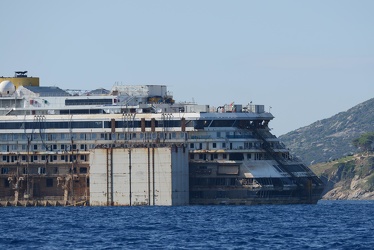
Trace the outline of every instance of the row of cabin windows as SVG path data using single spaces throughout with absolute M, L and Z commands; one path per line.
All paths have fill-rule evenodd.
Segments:
M 48 187 L 54 187 L 54 178 L 46 178 L 45 181 L 46 181 L 45 186 Z M 8 180 L 6 179 L 4 179 L 3 187 L 6 188 L 10 188 L 10 184 Z M 87 180 L 87 186 L 89 186 L 89 180 Z
M 0 122 L 0 130 L 3 129 L 68 129 L 83 128 L 87 129 L 96 128 L 112 128 L 112 121 L 65 121 L 53 122 L 47 121 L 41 117 L 37 117 L 34 121 L 30 122 Z M 189 127 L 193 127 L 196 129 L 203 129 L 207 127 L 228 127 L 228 128 L 241 126 L 240 124 L 248 123 L 251 121 L 227 120 L 197 120 L 195 121 L 186 121 L 184 126 Z M 153 123 L 155 127 L 182 127 L 182 120 L 175 120 L 165 119 L 163 120 L 155 120 L 152 122 L 151 120 L 145 120 L 144 127 L 150 128 Z M 114 124 L 115 128 L 141 128 L 143 123 L 139 120 L 131 120 L 131 118 L 128 120 L 115 121 Z
M 30 162 L 45 161 L 53 162 L 55 161 L 72 162 L 78 160 L 76 159 L 80 159 L 80 161 L 86 161 L 88 156 L 84 155 L 59 155 L 61 156 L 53 155 L 48 155 L 50 156 L 44 155 L 30 155 L 30 159 L 29 157 Z M 13 156 L 3 155 L 2 157 L 2 161 L 5 162 L 16 162 L 18 161 L 27 162 L 27 157 L 26 155 L 18 156 Z
M 209 160 L 211 161 L 219 159 L 226 159 L 231 160 L 242 161 L 246 159 L 249 160 L 251 159 L 256 160 L 266 160 L 267 158 L 265 153 L 224 153 L 216 154 L 218 153 L 208 154 L 203 153 L 201 154 L 194 154 L 190 153 L 190 159 L 193 160 Z
M 80 144 L 78 147 L 76 144 L 70 145 L 63 144 L 57 145 L 58 144 L 48 145 L 43 145 L 33 144 L 35 145 L 31 145 L 30 150 L 33 151 L 44 150 L 51 151 L 55 150 L 68 151 L 80 149 L 81 150 L 86 150 L 91 149 L 95 147 L 95 144 L 90 144 L 88 145 L 84 144 Z M 27 145 L 23 144 L 19 144 L 21 145 L 1 145 L 1 152 L 17 151 L 21 150 L 23 151 L 27 151 Z
M 186 138 L 187 134 L 185 133 L 174 132 L 168 133 L 159 132 L 145 133 L 141 133 L 126 132 L 122 133 L 53 133 L 49 133 L 18 134 L 0 134 L 0 141 L 29 141 L 45 141 L 68 140 L 66 141 L 75 140 L 115 140 L 120 139 L 120 140 L 143 139 L 182 139 Z
M 5 129 L 82 129 L 105 128 L 112 128 L 112 121 L 82 121 L 60 122 L 49 122 L 42 119 L 37 119 L 32 122 L 0 122 L 0 130 Z M 180 128 L 182 124 L 181 120 L 154 120 L 154 128 L 162 128 L 166 127 L 171 128 L 171 127 Z M 131 120 L 129 121 L 114 121 L 114 128 L 141 128 L 143 123 L 139 120 Z M 146 120 L 144 124 L 146 128 L 152 128 L 152 121 Z M 193 127 L 193 123 L 186 122 L 185 125 L 187 127 Z
M 38 167 L 37 172 L 37 173 L 41 175 L 46 174 L 46 167 Z M 81 174 L 85 174 L 89 172 L 88 171 L 87 167 L 80 167 L 79 169 L 79 173 Z M 0 173 L 1 174 L 9 174 L 9 167 L 2 167 Z M 56 167 L 49 173 L 52 174 L 58 174 L 59 172 L 57 167 Z M 22 170 L 22 174 L 28 174 L 30 173 L 26 167 L 25 166 Z M 70 169 L 69 172 L 71 173 L 78 174 L 77 169 L 75 166 L 72 171 Z
M 248 142 L 240 143 L 240 145 L 237 143 L 224 143 L 226 142 L 218 143 L 214 142 L 212 143 L 204 143 L 206 144 L 200 143 L 190 143 L 190 149 L 198 149 L 196 150 L 206 149 L 210 148 L 215 149 L 219 148 L 224 149 L 231 149 L 229 150 L 236 149 L 260 149 L 262 148 L 262 144 L 258 142 Z

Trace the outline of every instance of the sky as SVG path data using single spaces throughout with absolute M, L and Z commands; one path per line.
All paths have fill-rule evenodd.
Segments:
M 58 1 L 36 0 L 31 1 L 1 0 L 0 5 L 2 20 L 0 24 L 0 76 L 13 76 L 15 71 L 27 70 L 29 76 L 40 77 L 40 86 L 57 86 L 63 89 L 73 89 L 90 90 L 98 88 L 111 89 L 115 83 L 134 85 L 166 85 L 177 102 L 191 101 L 216 106 L 233 103 L 246 105 L 250 103 L 265 105 L 265 110 L 271 112 L 275 118 L 270 124 L 273 133 L 279 136 L 322 119 L 328 118 L 374 97 L 374 1 L 319 0 L 309 1 L 289 0 L 239 1 L 201 0 L 178 1 L 112 0 L 108 1 L 86 0 L 75 1 L 71 0 Z

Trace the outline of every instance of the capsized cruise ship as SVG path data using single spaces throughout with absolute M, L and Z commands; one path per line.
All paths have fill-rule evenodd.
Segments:
M 127 85 L 115 84 L 111 90 L 99 89 L 89 91 L 77 90 L 65 90 L 55 86 L 39 86 L 39 77 L 27 77 L 27 71 L 17 71 L 14 77 L 0 77 L 0 206 L 76 206 L 80 205 L 103 206 L 166 205 L 213 205 L 217 204 L 238 205 L 265 204 L 315 204 L 320 199 L 324 186 L 320 179 L 298 159 L 291 156 L 287 148 L 270 132 L 269 122 L 275 117 L 264 109 L 264 105 L 245 105 L 233 104 L 216 107 L 175 101 L 165 85 Z

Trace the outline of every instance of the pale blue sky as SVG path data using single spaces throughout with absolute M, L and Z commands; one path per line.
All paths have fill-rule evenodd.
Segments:
M 124 1 L 70 1 L 21 1 L 1 0 L 0 5 L 2 20 L 0 24 L 0 76 L 12 76 L 16 70 L 29 70 L 29 76 L 41 77 L 41 85 L 46 86 L 56 85 L 64 89 L 90 89 L 102 87 L 110 89 L 116 81 L 125 84 L 166 84 L 177 101 L 191 101 L 216 106 L 228 103 L 246 104 L 252 101 L 257 104 L 265 104 L 267 112 L 270 106 L 275 119 L 270 125 L 277 136 L 346 110 L 374 96 L 374 1 L 315 0 L 311 1 L 227 1 Z

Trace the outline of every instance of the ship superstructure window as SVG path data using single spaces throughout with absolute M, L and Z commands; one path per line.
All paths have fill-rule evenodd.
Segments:
M 101 105 L 111 105 L 113 101 L 111 100 L 113 99 L 66 99 L 65 101 L 65 105 Z
M 4 188 L 9 188 L 10 186 L 10 184 L 8 180 L 6 179 L 4 179 Z
M 53 187 L 53 178 L 47 178 L 46 181 L 46 187 Z
M 9 168 L 5 167 L 4 167 L 2 168 L 1 169 L 1 174 L 8 174 L 9 172 Z
M 242 153 L 230 153 L 229 156 L 229 160 L 236 160 L 240 161 L 244 160 L 244 157 Z
M 38 174 L 45 174 L 46 172 L 46 168 L 44 167 L 38 167 Z

